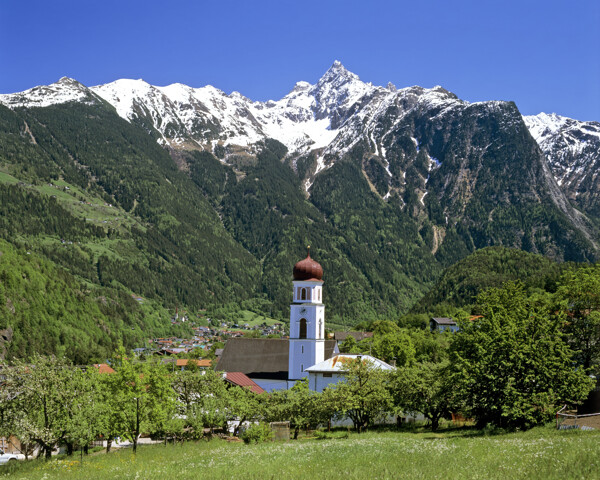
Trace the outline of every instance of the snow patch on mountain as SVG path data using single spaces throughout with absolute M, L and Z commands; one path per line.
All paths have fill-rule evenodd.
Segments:
M 22 92 L 11 94 L 0 94 L 0 102 L 10 108 L 14 108 L 23 107 L 27 108 L 38 107 L 47 107 L 52 105 L 73 102 L 93 103 L 94 100 L 87 88 L 75 80 L 67 77 L 62 77 L 59 81 L 47 86 L 38 86 Z
M 524 121 L 530 132 L 546 156 L 553 175 L 560 186 L 571 190 L 576 197 L 579 193 L 579 187 L 585 179 L 588 172 L 596 176 L 600 165 L 600 122 L 583 122 L 553 114 L 540 113 L 534 116 L 523 116 Z

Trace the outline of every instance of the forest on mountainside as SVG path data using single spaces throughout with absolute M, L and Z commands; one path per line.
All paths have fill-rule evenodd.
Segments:
M 169 312 L 157 305 L 140 304 L 123 290 L 84 283 L 51 262 L 32 252 L 17 249 L 5 241 L 0 240 L 0 330 L 10 329 L 11 340 L 2 345 L 6 358 L 30 358 L 35 354 L 64 356 L 76 364 L 86 364 L 93 360 L 99 361 L 108 358 L 121 344 L 131 349 L 144 343 L 148 337 L 159 337 L 178 330 L 171 326 Z M 179 332 L 183 334 L 186 330 L 178 326 Z

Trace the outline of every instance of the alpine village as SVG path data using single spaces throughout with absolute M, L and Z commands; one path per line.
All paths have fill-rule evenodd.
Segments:
M 212 87 L 154 86 L 141 80 L 125 80 L 89 87 L 71 78 L 0 97 L 0 443 L 2 477 L 30 479 L 195 478 L 491 478 L 600 478 L 600 265 L 600 125 L 550 114 L 523 116 L 514 102 L 466 102 L 443 88 L 380 86 L 366 83 L 336 60 L 317 83 L 299 82 L 281 100 L 262 102 Z

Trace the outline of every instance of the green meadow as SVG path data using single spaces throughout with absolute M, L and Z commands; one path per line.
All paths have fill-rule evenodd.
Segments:
M 79 456 L 55 458 L 50 461 L 37 460 L 4 467 L 0 476 L 23 480 L 80 479 L 162 479 L 166 478 L 189 479 L 314 479 L 318 478 L 337 479 L 529 479 L 587 479 L 600 478 L 600 431 L 556 431 L 551 425 L 524 432 L 490 435 L 471 429 L 450 430 L 435 434 L 420 429 L 414 432 L 378 431 L 359 434 L 340 432 L 309 437 L 294 441 L 249 445 L 218 440 L 193 442 L 175 445 L 142 446 L 135 456 L 129 448 L 106 454 L 102 452 L 85 457 L 81 464 Z

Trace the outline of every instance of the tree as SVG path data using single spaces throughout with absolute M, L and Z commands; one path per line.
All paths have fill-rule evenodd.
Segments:
M 233 386 L 229 388 L 227 398 L 227 405 L 226 412 L 228 421 L 238 421 L 233 434 L 237 436 L 241 427 L 244 422 L 248 421 L 252 422 L 261 418 L 263 414 L 264 403 L 260 402 L 259 395 L 244 387 Z
M 88 445 L 101 433 L 101 418 L 100 413 L 102 409 L 98 373 L 93 369 L 85 373 L 80 368 L 69 368 L 67 377 L 61 388 L 71 393 L 63 398 L 64 415 L 60 420 L 63 425 L 64 434 L 62 440 L 66 444 L 68 456 L 72 454 L 76 446 L 85 449 L 86 453 Z
M 557 303 L 556 310 L 560 312 L 565 325 L 564 329 L 570 344 L 575 351 L 575 359 L 587 370 L 598 374 L 598 365 L 600 361 L 600 266 L 594 265 L 567 271 L 561 279 L 559 287 L 555 295 Z
M 212 433 L 214 428 L 224 426 L 226 422 L 226 412 L 228 393 L 225 383 L 221 375 L 211 370 L 203 371 L 197 369 L 178 372 L 173 378 L 173 388 L 176 393 L 179 406 L 179 413 L 187 419 L 187 425 L 192 427 L 196 437 L 200 436 L 203 428 L 210 428 Z
M 403 412 L 420 412 L 430 421 L 432 430 L 437 431 L 440 419 L 450 414 L 455 406 L 455 399 L 454 386 L 451 381 L 448 370 L 449 362 L 439 363 L 421 363 L 399 369 L 392 374 L 391 390 L 395 405 Z
M 321 400 L 322 394 L 309 390 L 308 377 L 297 381 L 291 389 L 287 390 L 277 390 L 271 393 L 268 399 L 268 403 L 265 414 L 268 421 L 289 421 L 294 430 L 294 439 L 297 439 L 301 428 L 307 428 L 328 422 L 333 413 L 328 411 L 324 408 L 325 404 Z
M 323 392 L 323 402 L 330 405 L 338 418 L 349 417 L 353 422 L 355 429 L 360 433 L 379 418 L 387 414 L 392 409 L 391 397 L 388 387 L 389 373 L 378 368 L 368 360 L 358 357 L 346 361 L 344 367 L 346 377 L 343 381 L 329 387 Z
M 396 330 L 388 331 L 384 333 L 375 333 L 372 345 L 372 354 L 376 357 L 384 360 L 388 362 L 395 360 L 398 366 L 409 365 L 414 361 L 415 353 L 415 349 L 413 345 L 411 337 L 406 330 L 402 330 L 397 327 Z
M 123 348 L 119 353 L 120 364 L 116 369 L 116 374 L 107 375 L 107 382 L 110 388 L 111 402 L 114 412 L 115 428 L 118 434 L 130 440 L 133 444 L 133 452 L 137 452 L 137 444 L 141 433 L 156 430 L 163 430 L 163 425 L 169 418 L 169 413 L 173 411 L 174 393 L 171 387 L 169 376 L 164 365 L 149 362 L 141 363 L 134 363 L 125 353 Z
M 62 441 L 72 442 L 88 440 L 89 436 L 84 430 L 84 425 L 93 421 L 87 403 L 91 400 L 88 394 L 91 390 L 85 385 L 83 373 L 79 370 L 69 366 L 60 358 L 35 356 L 30 364 L 17 360 L 12 367 L 6 368 L 3 372 L 5 378 L 3 387 L 0 391 L 0 403 L 2 407 L 2 432 L 8 435 L 16 435 L 23 443 L 37 443 L 48 460 L 51 456 L 52 450 Z
M 591 382 L 582 369 L 577 369 L 573 362 L 573 352 L 564 340 L 560 330 L 561 324 L 551 313 L 548 303 L 536 298 L 528 298 L 522 284 L 508 283 L 502 288 L 489 289 L 478 296 L 477 308 L 484 317 L 473 322 L 460 321 L 460 332 L 455 333 L 451 347 L 452 379 L 464 404 L 480 425 L 490 423 L 503 428 L 528 428 L 548 421 L 563 403 L 575 404 L 584 399 L 591 387 Z
M 419 363 L 426 362 L 439 363 L 448 358 L 448 350 L 452 334 L 448 332 L 447 333 L 431 332 L 428 330 L 413 330 L 409 332 L 415 351 L 415 361 Z
M 340 351 L 342 353 L 348 353 L 352 354 L 357 353 L 361 353 L 360 349 L 356 340 L 352 335 L 348 335 L 344 341 L 339 345 Z

